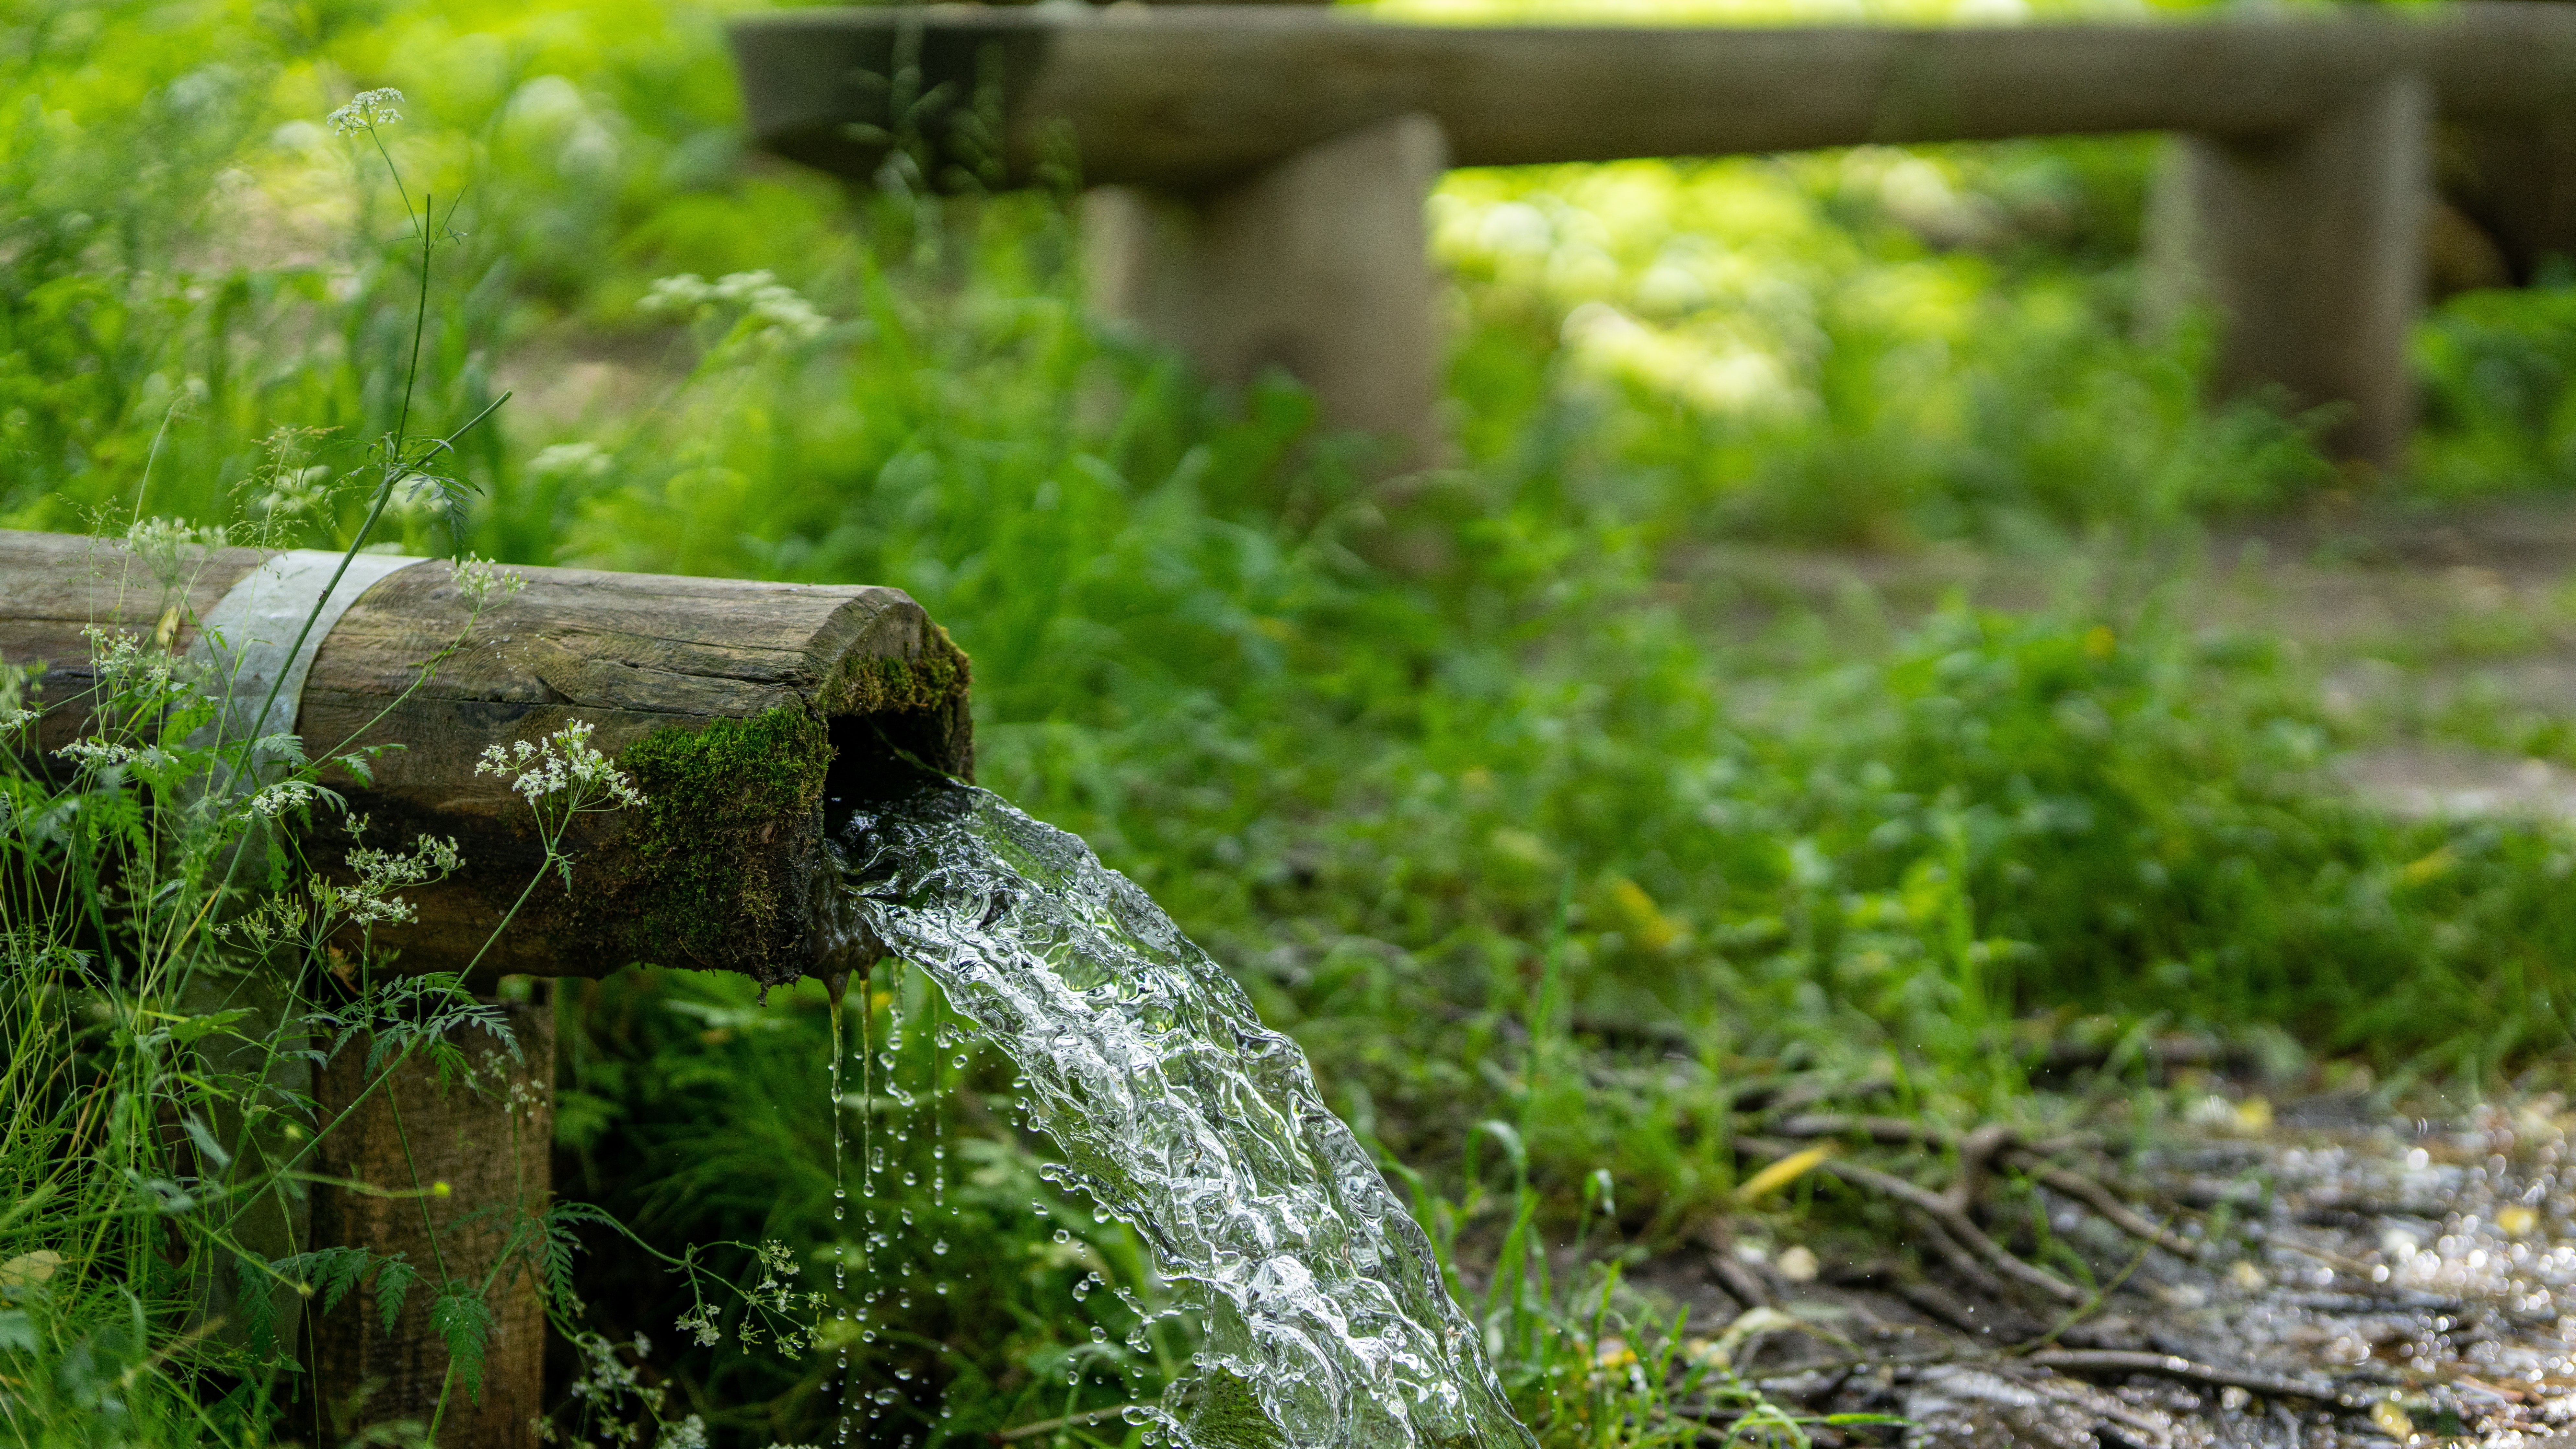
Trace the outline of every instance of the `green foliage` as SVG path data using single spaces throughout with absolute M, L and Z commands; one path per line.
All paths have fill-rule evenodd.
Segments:
M 983 781 L 1087 839 L 1240 972 L 1415 1201 L 1551 1444 L 1608 1443 L 1672 1385 L 1748 1406 L 1750 1391 L 1615 1279 L 1553 1271 L 1541 1248 L 1572 1234 L 1607 1258 L 1667 1248 L 1721 1212 L 1782 1232 L 1849 1228 L 1809 1199 L 1738 1209 L 1733 1103 L 1780 1080 L 1890 1080 L 1904 1109 L 1955 1124 L 2074 1111 L 2032 1084 L 2052 1039 L 2098 1044 L 2141 1131 L 2164 1109 L 2133 1048 L 2168 1028 L 2282 1036 L 2395 1073 L 2494 1074 L 2567 1056 L 2568 843 L 2543 827 L 2393 822 L 2352 808 L 2326 778 L 2343 736 L 2296 659 L 2262 640 L 2192 632 L 2154 590 L 2082 578 L 2024 615 L 1771 600 L 1709 562 L 1716 543 L 1974 544 L 2041 557 L 2288 502 L 2334 481 L 2294 419 L 2198 405 L 2199 333 L 2144 341 L 2133 245 L 2150 151 L 2130 139 L 1454 175 L 1431 218 L 1451 285 L 1454 467 L 1381 483 L 1276 380 L 1224 399 L 1078 306 L 1079 230 L 1063 197 L 863 194 L 745 159 L 714 13 L 678 3 L 330 7 L 255 26 L 237 8 L 135 3 L 31 11 L 0 87 L 0 515 L 23 527 L 177 513 L 292 543 L 356 538 L 401 413 L 418 259 L 366 154 L 310 125 L 360 78 L 413 96 L 389 147 L 426 193 L 462 200 L 423 323 L 413 421 L 440 433 L 521 392 L 438 463 L 476 490 L 396 488 L 378 536 L 509 559 L 904 587 L 970 649 Z M 996 1062 L 950 1065 L 917 982 L 855 1008 L 923 1107 L 827 1103 L 813 987 L 762 1008 L 749 982 L 656 970 L 584 987 L 566 1017 L 561 1176 L 610 1211 L 528 1204 L 511 1232 L 564 1324 L 579 1298 L 616 1334 L 573 1328 L 584 1426 L 699 1416 L 731 1442 L 821 1440 L 830 1425 L 822 1354 L 738 1351 L 801 1332 L 790 1298 L 862 1238 L 831 1212 L 830 1123 L 892 1125 L 887 1193 L 938 1233 L 881 1226 L 878 1338 L 816 1318 L 816 1342 L 899 1394 L 886 1423 L 951 1440 L 1149 1397 L 1189 1353 L 1136 1236 L 1046 1185 Z M 12 1198 L 56 1205 L 0 1225 L 0 1256 L 65 1244 L 54 1286 L 0 1290 L 0 1350 L 53 1417 L 153 1443 L 255 1435 L 193 1418 L 233 1361 L 152 1358 L 185 1323 L 186 1275 L 258 1256 L 205 1236 L 176 1280 L 139 1244 L 238 1187 L 169 1169 L 146 1113 L 158 1090 L 245 1173 L 205 1061 L 247 1025 L 135 986 L 123 936 L 84 929 L 14 944 L 11 1027 L 38 1085 L 13 1095 Z M 743 866 L 746 835 L 816 808 L 828 737 L 792 712 L 630 748 L 664 963 L 723 960 L 725 912 L 776 900 Z M 2564 288 L 2454 299 L 2421 337 L 2432 422 L 2412 487 L 2450 495 L 2558 480 L 2572 333 Z M 161 860 L 153 805 L 194 766 L 136 759 L 81 786 L 77 811 L 13 775 L 8 830 L 109 902 L 107 859 Z M 372 1071 L 472 1020 L 449 981 L 312 1005 L 278 1055 L 369 1045 Z M 926 661 L 844 681 L 859 703 L 930 708 L 966 683 L 945 636 Z M 73 1134 L 68 1082 L 133 1082 L 106 1142 Z M 345 1295 L 359 1260 L 287 1255 L 264 1271 Z M 441 1283 L 436 1304 L 461 1362 L 480 1344 L 468 1297 Z M 251 1083 L 224 1090 L 282 1121 L 302 1105 Z M 378 1308 L 399 1309 L 412 1267 L 377 1265 Z M 122 1257 L 60 1224 L 113 1219 Z M 768 1283 L 719 1312 L 703 1282 Z
M 453 1280 L 436 1296 L 429 1313 L 430 1326 L 448 1352 L 451 1369 L 469 1397 L 479 1401 L 485 1355 L 492 1328 L 492 1315 L 483 1297 L 482 1285 L 463 1280 Z

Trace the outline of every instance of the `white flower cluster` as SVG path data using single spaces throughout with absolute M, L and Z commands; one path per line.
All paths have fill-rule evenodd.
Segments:
M 77 739 L 53 752 L 59 757 L 66 758 L 91 769 L 99 769 L 124 764 L 141 754 L 134 747 L 94 738 Z
M 92 647 L 92 667 L 99 682 L 110 692 L 133 690 L 152 695 L 167 693 L 172 683 L 177 661 L 166 649 L 145 649 L 142 636 L 95 624 L 82 630 Z
M 539 477 L 594 478 L 607 474 L 613 460 L 607 450 L 595 442 L 578 441 L 551 445 L 539 450 L 529 461 L 528 469 Z
M 345 135 L 399 122 L 401 118 L 398 108 L 405 98 L 398 89 L 383 88 L 360 92 L 346 104 L 330 113 L 326 121 L 333 133 Z
M 361 846 L 352 849 L 345 859 L 356 880 L 351 886 L 339 887 L 317 877 L 312 884 L 315 898 L 325 910 L 362 926 L 408 923 L 417 917 L 413 907 L 393 891 L 441 880 L 462 866 L 461 853 L 453 836 L 444 840 L 422 833 L 410 853 L 397 853 Z M 352 837 L 363 838 L 368 818 L 360 814 L 351 820 Z
M 722 1336 L 712 1311 L 702 1301 L 678 1317 L 675 1324 L 678 1330 L 700 1347 L 718 1344 Z
M 492 561 L 481 558 L 469 552 L 460 560 L 450 560 L 451 581 L 471 608 L 479 612 L 493 596 L 506 598 L 516 594 L 525 586 L 525 577 L 518 573 L 500 568 Z
M 290 893 L 280 893 L 264 900 L 253 910 L 235 921 L 218 923 L 212 928 L 220 939 L 243 941 L 255 950 L 264 950 L 277 940 L 300 940 L 306 924 L 311 918 L 303 899 Z
M 248 803 L 248 812 L 261 819 L 274 820 L 288 811 L 306 805 L 317 793 L 317 787 L 308 781 L 289 779 L 265 787 L 252 796 Z
M 168 584 L 180 578 L 180 565 L 198 549 L 220 549 L 231 540 L 221 523 L 210 523 L 202 529 L 182 518 L 140 518 L 126 526 L 126 552 L 144 560 L 154 578 Z
M 535 744 L 523 740 L 489 746 L 476 764 L 476 774 L 510 777 L 510 787 L 536 808 L 556 801 L 554 808 L 566 814 L 600 808 L 639 807 L 647 802 L 630 777 L 587 743 L 594 726 L 584 721 L 573 721 Z
M 574 1347 L 586 1364 L 585 1371 L 571 1386 L 571 1397 L 583 1407 L 587 1427 L 597 1431 L 608 1445 L 629 1446 L 639 1443 L 643 1425 L 625 1419 L 621 1412 L 629 1399 L 641 1405 L 651 1420 L 657 1420 L 667 1392 L 663 1387 L 642 1385 L 637 1370 L 620 1360 L 617 1344 L 595 1331 L 576 1335 Z M 640 1334 L 634 1341 L 634 1351 L 640 1361 L 648 1350 Z M 555 1439 L 549 1425 L 539 1435 L 549 1443 Z M 702 1424 L 699 1443 L 704 1444 Z
M 761 1272 L 760 1281 L 744 1296 L 755 1308 L 785 1319 L 802 1309 L 819 1313 L 823 1297 L 817 1292 L 795 1293 L 784 1280 L 802 1272 L 788 1245 L 775 1239 L 755 1245 L 755 1258 Z M 738 1331 L 744 1345 L 756 1345 L 773 1336 L 779 1352 L 792 1356 L 801 1352 L 812 1342 L 812 1332 L 790 1323 L 764 1326 L 755 1319 L 745 1319 Z
M 665 1424 L 657 1441 L 656 1449 L 705 1449 L 708 1441 L 705 1426 L 700 1416 L 692 1414 L 676 1422 Z
M 641 303 L 645 310 L 687 315 L 707 306 L 726 305 L 743 307 L 749 320 L 799 340 L 816 336 L 829 325 L 829 320 L 797 291 L 776 281 L 774 274 L 766 269 L 729 274 L 710 283 L 695 274 L 681 274 L 656 280 Z

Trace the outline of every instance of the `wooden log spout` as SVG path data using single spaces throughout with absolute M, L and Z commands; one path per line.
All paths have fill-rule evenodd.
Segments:
M 476 956 L 545 859 L 530 810 L 505 777 L 475 770 L 488 747 L 537 742 L 579 721 L 644 791 L 645 805 L 579 819 L 565 841 L 577 858 L 570 887 L 549 872 L 474 972 L 478 983 L 506 974 L 595 977 L 634 963 L 731 970 L 774 984 L 821 970 L 834 939 L 820 928 L 832 874 L 824 842 L 824 816 L 834 797 L 861 799 L 913 765 L 964 775 L 972 771 L 967 658 L 902 591 L 522 567 L 515 592 L 493 592 L 479 618 L 445 562 L 423 560 L 373 581 L 327 632 L 304 680 L 294 726 L 313 758 L 386 743 L 367 780 L 335 767 L 325 778 L 367 822 L 366 844 L 397 849 L 423 834 L 456 839 L 466 864 L 446 881 L 407 892 L 419 920 L 376 936 L 401 952 L 396 969 L 457 969 Z M 208 612 L 265 557 L 248 549 L 181 550 L 154 558 L 89 538 L 0 531 L 0 664 L 37 665 L 38 748 L 56 750 L 85 728 L 95 681 L 88 627 L 149 633 L 185 653 Z M 342 815 L 323 813 L 303 848 L 317 869 L 340 872 L 355 841 Z

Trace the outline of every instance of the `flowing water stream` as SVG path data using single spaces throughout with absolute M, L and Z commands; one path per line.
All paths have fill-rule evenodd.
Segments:
M 1028 1116 L 1063 1154 L 1051 1175 L 1134 1227 L 1204 1329 L 1200 1353 L 1156 1409 L 1131 1411 L 1184 1449 L 1351 1446 L 1522 1449 L 1536 1442 L 1511 1414 L 1472 1325 L 1446 1293 L 1429 1240 L 1388 1189 L 1368 1153 L 1323 1101 L 1301 1050 L 1260 1022 L 1246 993 L 1129 880 L 1103 866 L 1078 838 L 1031 819 L 987 791 L 927 778 L 910 794 L 863 808 L 838 829 L 845 883 L 833 925 L 853 966 L 886 951 L 930 973 L 949 1003 L 1024 1074 Z

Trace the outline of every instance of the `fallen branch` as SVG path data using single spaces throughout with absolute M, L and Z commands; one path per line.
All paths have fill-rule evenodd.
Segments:
M 2044 1185 L 2080 1200 L 2132 1237 L 2152 1243 L 2186 1259 L 2198 1256 L 2200 1244 L 2184 1238 L 2140 1214 L 2117 1197 L 2104 1183 L 2088 1175 L 2047 1164 L 2026 1148 L 2011 1153 L 2014 1161 Z
M 2189 1360 L 2179 1356 L 2144 1351 L 2048 1349 L 2025 1356 L 2023 1363 L 2072 1375 L 2095 1374 L 2149 1374 L 2218 1388 L 2233 1387 L 2272 1397 L 2297 1397 L 2353 1408 L 2352 1402 L 2332 1385 L 2254 1371 L 2230 1369 Z
M 1937 1194 L 1903 1178 L 1830 1157 L 1819 1163 L 1815 1169 L 1915 1208 L 1934 1219 L 1947 1233 L 1990 1263 L 1997 1272 L 2065 1302 L 2082 1302 L 2086 1296 L 2083 1290 L 2052 1273 L 2021 1260 L 1993 1240 L 1968 1217 L 1964 1203 L 1949 1195 Z M 1786 1156 L 1792 1150 L 1782 1144 L 1757 1138 L 1737 1138 L 1737 1148 L 1768 1160 Z

